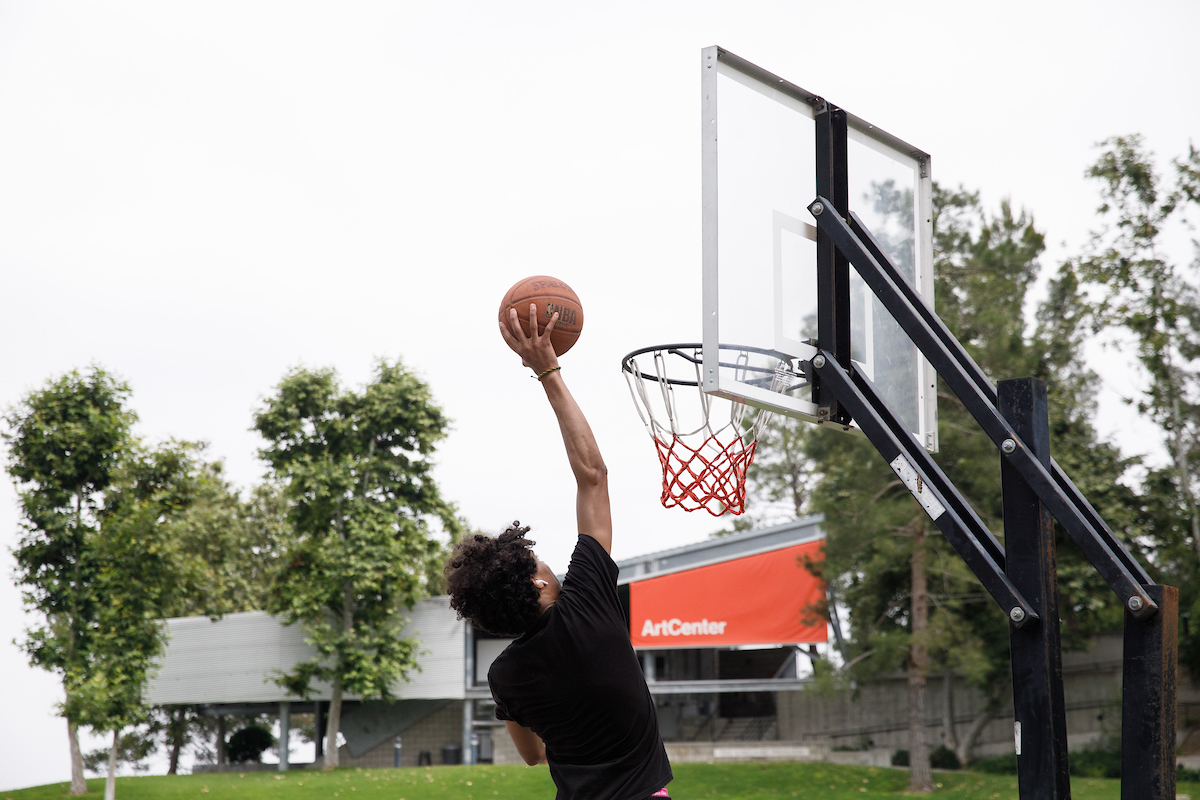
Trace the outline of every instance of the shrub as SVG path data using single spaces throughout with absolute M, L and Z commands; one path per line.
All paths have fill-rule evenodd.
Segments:
M 1182 782 L 1200 782 L 1200 770 L 1194 769 L 1190 769 L 1177 763 L 1177 781 Z
M 1074 751 L 1069 754 L 1068 759 L 1070 775 L 1078 777 L 1111 778 L 1120 778 L 1121 758 L 1120 749 L 1094 749 Z
M 930 752 L 930 768 L 955 770 L 961 767 L 955 752 L 943 745 Z M 891 759 L 892 766 L 910 766 L 910 755 L 908 750 L 902 749 L 894 752 Z
M 860 732 L 851 744 L 840 744 L 832 748 L 833 751 L 842 752 L 853 752 L 870 750 L 874 746 L 874 742 L 866 732 Z
M 1119 778 L 1121 757 L 1119 749 L 1106 748 L 1071 751 L 1068 756 L 1069 774 L 1076 777 Z M 995 774 L 1017 774 L 1017 758 L 1014 753 L 978 758 L 969 766 L 973 771 Z
M 262 725 L 255 723 L 239 730 L 230 737 L 226 749 L 228 760 L 232 763 L 260 762 L 263 752 L 274 745 L 276 740 L 269 729 Z
M 941 744 L 937 749 L 933 750 L 930 755 L 930 759 L 931 767 L 936 769 L 957 770 L 962 767 L 956 753 L 951 749 Z
M 979 757 L 970 763 L 970 770 L 991 774 L 1017 774 L 1017 757 L 1014 752 L 1000 755 Z

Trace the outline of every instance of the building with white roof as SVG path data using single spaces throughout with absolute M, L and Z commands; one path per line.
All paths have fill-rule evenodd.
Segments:
M 799 625 L 803 604 L 824 591 L 792 554 L 805 549 L 818 556 L 822 537 L 819 515 L 763 530 L 743 532 L 618 562 L 620 592 L 631 620 L 631 636 L 642 657 L 651 691 L 657 698 L 664 739 L 716 737 L 739 718 L 757 717 L 757 730 L 739 730 L 742 737 L 765 736 L 774 724 L 774 692 L 801 689 L 794 660 L 798 644 L 825 641 L 825 625 Z M 402 764 L 437 763 L 458 758 L 516 763 L 519 758 L 495 717 L 487 682 L 487 668 L 509 642 L 478 631 L 459 619 L 444 596 L 420 600 L 408 615 L 403 635 L 419 641 L 418 666 L 393 688 L 397 699 L 391 703 L 345 696 L 341 730 L 346 742 L 339 758 L 342 764 L 393 766 L 398 754 Z M 264 612 L 247 612 L 219 618 L 192 617 L 167 620 L 170 639 L 161 667 L 148 686 L 147 703 L 195 705 L 208 715 L 277 714 L 286 738 L 293 713 L 313 713 L 320 729 L 330 698 L 330 686 L 317 684 L 306 700 L 290 696 L 274 679 L 315 654 L 300 626 L 288 626 Z M 785 582 L 777 587 L 760 583 L 747 589 L 744 576 L 728 580 L 728 570 L 749 570 L 756 579 L 774 570 Z M 769 617 L 785 622 L 771 630 L 788 640 L 758 641 L 755 627 Z M 287 753 L 281 750 L 280 769 L 289 768 Z

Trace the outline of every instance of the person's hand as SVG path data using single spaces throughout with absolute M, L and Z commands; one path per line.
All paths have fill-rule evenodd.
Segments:
M 501 333 L 508 346 L 522 358 L 523 365 L 532 369 L 536 375 L 558 366 L 557 357 L 553 349 L 550 338 L 559 317 L 556 311 L 542 333 L 538 335 L 537 318 L 537 305 L 531 303 L 529 307 L 529 323 L 531 335 L 526 336 L 519 323 L 516 308 L 509 310 L 508 325 L 500 324 Z

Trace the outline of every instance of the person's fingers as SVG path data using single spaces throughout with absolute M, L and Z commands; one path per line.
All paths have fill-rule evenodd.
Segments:
M 510 326 L 514 338 L 519 344 L 523 344 L 527 342 L 528 338 L 521 327 L 516 309 L 511 307 L 510 312 Z
M 530 339 L 535 340 L 539 338 L 539 335 L 537 321 L 537 304 L 531 303 L 529 307 Z
M 555 311 L 552 316 L 544 331 L 543 336 L 548 337 L 551 335 L 559 318 L 559 312 Z
M 517 341 L 506 324 L 500 322 L 499 326 L 502 336 L 509 347 L 515 352 L 519 352 L 518 348 L 519 346 Z

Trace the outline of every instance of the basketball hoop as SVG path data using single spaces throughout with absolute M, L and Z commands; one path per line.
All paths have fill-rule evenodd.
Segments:
M 703 509 L 715 516 L 744 514 L 746 501 L 745 481 L 756 450 L 758 436 L 774 414 L 750 406 L 739 400 L 725 400 L 701 391 L 702 344 L 675 344 L 642 348 L 623 357 L 622 368 L 641 419 L 654 442 L 663 471 L 661 502 L 665 508 L 680 507 L 689 512 Z M 721 367 L 735 370 L 739 381 L 758 384 L 775 392 L 786 391 L 797 377 L 787 356 L 761 348 L 720 345 Z M 694 389 L 699 399 L 698 412 L 681 415 L 676 402 L 676 388 Z M 774 368 L 760 365 L 774 361 Z

